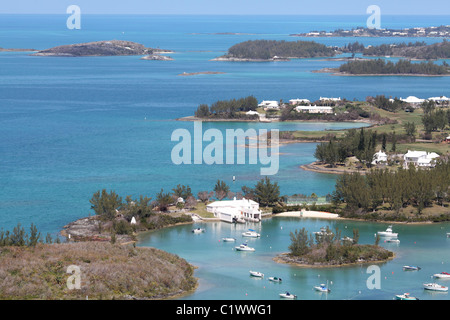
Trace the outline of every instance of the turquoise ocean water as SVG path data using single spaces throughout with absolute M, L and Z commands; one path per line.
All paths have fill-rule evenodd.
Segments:
M 147 46 L 174 50 L 173 61 L 145 61 L 135 57 L 99 57 L 65 58 L 33 57 L 27 52 L 0 52 L 0 228 L 10 229 L 19 222 L 26 226 L 33 222 L 44 232 L 55 234 L 66 224 L 91 213 L 89 199 L 98 189 L 114 190 L 123 196 L 155 195 L 162 188 L 167 191 L 179 184 L 189 184 L 194 192 L 212 189 L 216 180 L 221 179 L 229 183 L 232 191 L 239 191 L 242 185 L 252 186 L 261 178 L 258 165 L 174 165 L 169 157 L 174 144 L 170 139 L 172 132 L 180 128 L 193 129 L 193 123 L 173 120 L 192 114 L 199 104 L 252 95 L 261 100 L 304 98 L 315 100 L 322 96 L 363 99 L 367 96 L 379 94 L 401 97 L 412 95 L 424 98 L 449 94 L 450 77 L 336 77 L 311 71 L 326 67 L 338 67 L 339 62 L 304 59 L 287 62 L 249 63 L 214 62 L 209 60 L 223 54 L 232 44 L 251 39 L 302 40 L 288 35 L 313 30 L 331 30 L 365 25 L 367 16 L 170 16 L 82 15 L 82 30 L 67 30 L 66 15 L 0 15 L 0 46 L 6 48 L 26 48 L 43 49 L 64 44 L 114 39 L 136 41 Z M 282 194 L 305 193 L 327 194 L 334 189 L 335 176 L 303 171 L 298 166 L 313 161 L 314 144 L 291 144 L 280 148 L 280 171 L 272 179 L 280 184 Z M 202 128 L 235 129 L 324 130 L 362 126 L 354 123 L 284 123 L 280 124 L 206 123 Z M 209 263 L 192 253 L 179 251 L 175 234 L 184 234 L 186 226 L 161 232 L 142 242 L 172 251 L 199 265 Z M 447 24 L 450 16 L 383 16 L 383 27 L 396 28 Z M 314 40 L 329 45 L 341 45 L 357 40 L 367 45 L 411 41 L 438 42 L 442 39 L 344 38 L 320 38 Z M 181 72 L 220 71 L 226 74 L 178 77 Z M 276 223 L 264 222 L 262 226 L 271 230 L 270 236 L 286 238 L 286 234 L 275 235 Z M 212 286 L 207 277 L 214 277 L 200 267 L 201 282 Z M 275 250 L 282 251 L 286 248 L 285 238 L 281 244 L 270 243 Z M 435 226 L 414 229 L 416 233 L 423 234 Z M 271 252 L 263 253 L 264 263 L 270 264 Z M 224 291 L 220 298 L 237 298 Z M 212 233 L 214 246 L 220 234 Z M 219 35 L 227 32 L 241 33 L 237 35 Z M 441 238 L 429 245 L 443 244 Z M 278 266 L 283 274 L 290 268 Z M 195 298 L 204 298 L 201 290 Z M 335 298 L 349 298 L 345 294 Z

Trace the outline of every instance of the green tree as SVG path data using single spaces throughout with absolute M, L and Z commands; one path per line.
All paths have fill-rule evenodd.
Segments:
M 260 180 L 256 185 L 254 189 L 256 201 L 262 205 L 271 206 L 278 202 L 280 197 L 280 192 L 279 187 L 277 182 L 273 183 L 271 182 L 270 178 L 266 176 L 265 178 Z
M 296 229 L 294 233 L 290 231 L 290 237 L 291 243 L 288 248 L 289 249 L 291 254 L 295 256 L 302 256 L 306 254 L 310 251 L 310 242 L 308 238 L 308 233 L 305 228 L 303 228 L 299 231 L 297 230 Z
M 103 219 L 107 220 L 111 220 L 115 218 L 116 214 L 116 210 L 118 210 L 122 207 L 123 203 L 122 202 L 122 198 L 113 191 L 111 191 L 108 194 L 105 188 L 101 192 L 99 191 L 95 192 L 92 198 L 90 199 L 91 207 L 97 215 L 98 215 Z
M 229 186 L 223 181 L 219 180 L 218 179 L 214 188 L 215 195 L 218 200 L 222 200 L 227 197 L 227 195 L 230 190 Z

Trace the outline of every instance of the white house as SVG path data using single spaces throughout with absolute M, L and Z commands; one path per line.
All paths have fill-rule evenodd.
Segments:
M 442 96 L 440 97 L 432 97 L 428 98 L 429 101 L 433 101 L 438 104 L 446 103 L 450 102 L 450 98 L 445 97 L 447 96 Z
M 258 115 L 260 114 L 256 111 L 250 110 L 251 111 L 248 111 L 247 110 L 246 115 Z
M 412 151 L 408 150 L 408 151 L 404 156 L 404 167 L 408 167 L 411 163 L 417 167 L 434 167 L 435 164 L 435 160 L 440 157 L 437 153 L 431 152 L 433 153 L 428 153 L 425 151 Z
M 232 200 L 228 200 L 216 201 L 211 203 L 207 205 L 207 211 L 213 213 L 215 217 L 227 222 L 235 222 L 238 220 L 243 219 L 249 221 L 257 222 L 261 220 L 261 212 L 259 209 L 259 204 L 252 200 L 244 198 L 240 200 L 236 200 L 236 197 Z
M 317 113 L 326 114 L 332 114 L 333 112 L 333 108 L 328 106 L 313 106 L 309 105 L 311 106 L 299 106 L 295 107 L 295 110 L 298 112 L 312 113 L 317 114 Z
M 323 101 L 332 101 L 334 102 L 341 101 L 341 100 L 340 96 L 339 98 L 334 98 L 320 97 L 320 99 L 318 100 Z
M 426 99 L 421 99 L 414 96 L 408 96 L 406 99 L 400 98 L 401 101 L 408 103 L 412 105 L 417 105 L 422 104 L 425 100 Z
M 381 150 L 380 151 L 374 154 L 372 164 L 375 165 L 381 162 L 387 162 L 388 158 L 386 153 Z
M 257 106 L 270 109 L 278 109 L 279 107 L 279 102 L 277 101 L 263 101 Z
M 295 105 L 303 103 L 305 103 L 309 104 L 310 102 L 310 100 L 306 99 L 302 99 L 296 98 L 298 99 L 293 99 L 289 100 L 289 104 L 291 105 Z

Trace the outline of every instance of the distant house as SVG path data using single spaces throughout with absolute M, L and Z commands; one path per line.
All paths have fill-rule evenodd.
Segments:
M 339 98 L 334 98 L 320 97 L 320 99 L 319 100 L 323 102 L 325 101 L 329 101 L 334 102 L 341 101 L 341 100 L 340 96 Z
M 450 98 L 447 98 L 446 96 L 443 96 L 439 97 L 432 97 L 428 98 L 429 101 L 433 101 L 437 104 L 441 104 L 448 103 L 450 102 Z
M 450 136 L 447 136 L 445 140 L 447 143 L 450 143 Z
M 434 167 L 436 159 L 440 157 L 439 156 L 438 154 L 433 152 L 429 153 L 425 151 L 412 151 L 408 150 L 408 151 L 404 156 L 404 165 L 407 169 L 411 163 L 415 166 L 418 167 Z
M 387 162 L 388 158 L 386 153 L 381 150 L 380 151 L 374 154 L 372 164 L 375 165 L 382 162 Z
M 406 99 L 400 98 L 400 100 L 411 105 L 416 106 L 425 102 L 425 99 L 421 99 L 414 96 L 408 96 Z
M 302 99 L 296 98 L 298 99 L 293 99 L 289 100 L 289 104 L 291 105 L 295 105 L 299 104 L 304 103 L 310 104 L 310 100 L 306 99 Z
M 267 109 L 278 109 L 279 107 L 279 102 L 277 101 L 263 101 L 257 106 Z
M 251 110 L 247 112 L 246 111 L 246 115 L 258 115 L 260 114 L 256 111 Z
M 333 112 L 333 108 L 328 106 L 298 106 L 294 108 L 297 112 L 301 112 L 315 114 L 319 114 L 317 113 L 324 114 L 332 114 Z
M 259 209 L 259 204 L 252 200 L 244 198 L 240 200 L 236 200 L 236 197 L 232 200 L 228 200 L 216 201 L 211 203 L 207 205 L 207 211 L 213 213 L 215 217 L 216 217 L 223 221 L 232 223 L 239 220 L 243 220 L 257 222 L 261 220 L 261 212 Z

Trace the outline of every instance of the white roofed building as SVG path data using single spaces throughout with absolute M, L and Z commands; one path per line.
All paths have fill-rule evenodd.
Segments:
M 298 112 L 310 113 L 319 114 L 317 113 L 326 114 L 332 114 L 333 112 L 333 108 L 328 106 L 298 106 L 294 109 Z
M 401 101 L 408 103 L 412 105 L 418 105 L 423 103 L 424 101 L 425 103 L 425 99 L 421 99 L 414 96 L 408 96 L 406 99 L 400 98 Z
M 236 200 L 236 197 L 232 200 L 228 200 L 216 201 L 211 203 L 206 206 L 208 212 L 213 213 L 215 217 L 227 222 L 235 222 L 240 219 L 257 222 L 261 220 L 261 212 L 259 209 L 259 204 L 252 200 L 244 198 L 240 200 Z
M 291 105 L 295 105 L 303 103 L 305 103 L 309 104 L 310 102 L 310 100 L 306 99 L 302 99 L 296 98 L 298 99 L 293 99 L 289 100 L 289 104 Z
M 381 162 L 387 162 L 388 158 L 386 153 L 381 150 L 380 151 L 374 154 L 372 164 L 375 165 Z
M 408 150 L 408 151 L 404 156 L 404 165 L 407 169 L 411 163 L 417 167 L 434 167 L 435 163 L 435 160 L 440 157 L 439 156 L 438 154 L 433 152 L 429 153 L 425 151 L 412 151 Z
M 263 101 L 257 106 L 269 109 L 278 109 L 279 107 L 279 102 L 277 101 Z

